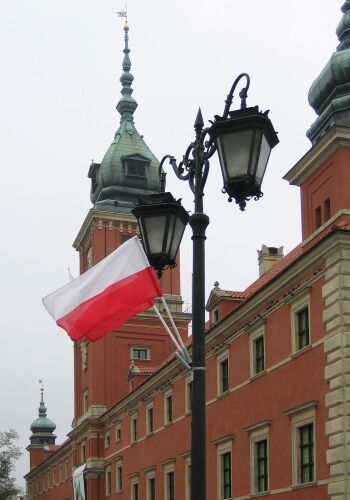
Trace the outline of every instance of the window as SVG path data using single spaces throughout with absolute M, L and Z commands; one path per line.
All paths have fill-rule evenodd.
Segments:
M 311 288 L 308 288 L 306 292 L 301 297 L 294 300 L 291 304 L 291 324 L 292 346 L 293 354 L 305 348 L 311 344 L 311 335 L 310 312 L 310 292 Z
M 116 464 L 116 492 L 118 493 L 123 491 L 123 477 L 122 466 L 122 462 L 120 459 Z
M 145 178 L 146 174 L 146 168 L 147 164 L 148 163 L 143 160 L 138 159 L 134 158 L 127 158 L 129 159 L 125 159 L 126 169 L 125 173 L 129 176 L 141 178 Z
M 132 346 L 131 349 L 131 359 L 136 360 L 150 360 L 150 350 L 149 346 Z
M 88 405 L 89 407 L 88 400 L 88 390 L 89 389 L 85 388 L 83 390 L 83 414 L 87 412 L 88 410 Z
M 269 488 L 269 475 L 268 452 L 268 441 L 270 421 L 263 421 L 244 429 L 250 434 L 250 443 L 251 483 L 251 489 L 252 493 L 266 492 Z
M 63 480 L 63 467 L 61 463 L 59 466 L 59 482 L 62 482 Z
M 68 479 L 69 471 L 68 472 L 69 467 L 68 464 L 68 460 L 66 460 L 65 465 L 65 479 Z
M 53 485 L 57 484 L 56 483 L 56 467 L 54 467 L 53 470 L 52 475 L 53 473 Z
M 108 466 L 106 470 L 105 481 L 105 485 L 106 495 L 111 495 L 111 468 L 109 467 Z
M 316 480 L 315 445 L 315 430 L 317 401 L 312 401 L 286 411 L 286 414 L 291 417 L 292 433 L 292 452 L 293 474 L 293 480 L 294 484 L 303 484 L 312 482 Z
M 229 366 L 228 351 L 226 350 L 222 355 L 217 358 L 217 384 L 218 394 L 221 394 L 229 390 Z
M 219 321 L 219 312 L 218 308 L 215 308 L 213 311 L 213 323 L 215 323 Z
M 111 441 L 110 431 L 109 431 L 105 433 L 105 448 L 106 448 L 110 447 Z
M 309 316 L 308 307 L 304 307 L 301 311 L 297 312 L 297 326 L 298 346 L 299 350 L 309 345 Z
M 185 460 L 185 484 L 186 500 L 190 500 L 191 498 L 191 456 L 187 456 Z
M 192 408 L 192 392 L 193 388 L 192 375 L 186 379 L 185 382 L 185 412 L 187 413 L 191 412 Z
M 175 500 L 175 485 L 174 478 L 175 480 L 174 472 L 175 471 L 171 471 L 166 473 L 166 500 Z
M 115 441 L 117 442 L 121 441 L 122 435 L 121 422 L 117 422 L 115 425 Z
M 268 490 L 268 479 L 267 446 L 267 439 L 262 439 L 264 440 L 259 441 L 254 444 L 255 450 L 254 449 L 255 461 L 255 476 L 256 492 L 263 492 Z
M 154 469 L 146 473 L 146 500 L 156 500 L 156 486 L 155 471 Z
M 81 462 L 82 464 L 86 462 L 86 446 L 85 442 L 81 444 Z
M 222 482 L 222 490 L 223 494 L 222 498 L 227 499 L 231 498 L 231 452 L 226 452 L 228 453 L 223 453 L 221 456 Z
M 217 448 L 217 500 L 224 500 L 233 498 L 232 483 L 232 436 L 226 436 L 218 440 L 214 443 Z
M 147 433 L 152 433 L 154 429 L 154 420 L 153 407 L 153 403 L 150 403 L 150 404 L 146 406 L 146 413 L 147 429 Z
M 139 500 L 139 475 L 137 474 L 131 477 L 130 476 L 130 480 L 131 500 Z
M 136 442 L 137 440 L 137 415 L 133 415 L 131 418 L 131 442 Z
M 320 206 L 315 209 L 315 230 L 319 228 L 321 225 L 321 208 Z
M 257 374 L 265 370 L 265 365 L 264 344 L 264 338 L 265 337 L 261 336 L 254 340 L 254 368 L 255 374 Z
M 324 205 L 324 220 L 325 222 L 330 219 L 331 213 L 330 200 L 329 198 L 325 200 Z
M 173 420 L 173 400 L 172 393 L 173 392 L 169 391 L 165 393 L 165 424 L 171 423 Z

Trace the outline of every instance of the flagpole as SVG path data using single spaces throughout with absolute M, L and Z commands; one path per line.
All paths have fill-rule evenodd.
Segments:
M 187 347 L 185 345 L 182 339 L 175 323 L 169 309 L 167 304 L 163 296 L 162 295 L 161 300 L 161 301 L 167 313 L 169 319 L 172 325 L 177 338 L 181 346 L 181 350 L 182 350 L 188 363 L 191 363 L 192 361 L 188 353 Z

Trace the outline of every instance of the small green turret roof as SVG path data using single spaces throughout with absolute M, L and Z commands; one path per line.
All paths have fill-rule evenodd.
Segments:
M 346 0 L 342 7 L 343 16 L 339 24 L 336 32 L 340 43 L 327 64 L 321 73 L 316 79 L 312 85 L 309 92 L 309 102 L 319 116 L 307 132 L 307 136 L 314 145 L 333 125 L 338 125 L 350 127 L 350 0 Z
M 90 197 L 96 208 L 119 212 L 130 212 L 134 207 L 136 202 L 145 195 L 158 193 L 163 189 L 159 167 L 159 162 L 135 127 L 133 115 L 138 105 L 136 101 L 132 96 L 133 91 L 132 84 L 134 78 L 130 71 L 131 67 L 129 43 L 129 26 L 127 21 L 124 26 L 124 38 L 125 42 L 123 64 L 123 71 L 120 81 L 122 85 L 121 96 L 116 108 L 121 115 L 120 124 L 113 141 L 106 153 L 101 164 L 92 162 L 88 175 L 92 181 Z
M 45 405 L 43 397 L 44 389 L 41 384 L 41 399 L 39 407 L 39 415 L 37 419 L 33 421 L 30 428 L 32 432 L 32 434 L 30 438 L 31 444 L 38 444 L 42 445 L 47 444 L 55 444 L 56 435 L 52 434 L 56 428 L 56 424 L 51 420 L 47 418 L 47 409 Z

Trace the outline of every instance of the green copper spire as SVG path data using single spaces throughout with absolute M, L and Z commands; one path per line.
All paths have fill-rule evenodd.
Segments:
M 44 388 L 41 381 L 41 399 L 39 407 L 39 415 L 37 419 L 32 423 L 30 428 L 32 432 L 32 436 L 30 438 L 31 444 L 38 444 L 42 445 L 47 444 L 55 444 L 56 437 L 53 433 L 56 427 L 54 422 L 47 418 L 47 409 L 44 402 L 43 396 Z
M 321 73 L 311 86 L 309 93 L 309 102 L 319 116 L 307 132 L 307 136 L 311 141 L 314 144 L 326 133 L 328 129 L 335 125 L 350 127 L 350 0 L 346 0 L 342 7 L 343 16 L 337 28 L 336 32 L 340 43 L 327 64 Z
M 120 100 L 116 108 L 121 115 L 121 123 L 127 120 L 133 122 L 133 114 L 136 109 L 138 105 L 134 98 L 132 96 L 133 90 L 131 86 L 134 79 L 133 75 L 130 73 L 131 65 L 130 57 L 129 56 L 130 50 L 128 46 L 129 36 L 128 38 L 129 27 L 127 21 L 124 25 L 124 33 L 125 31 L 124 39 L 125 43 L 123 65 L 123 73 L 120 79 L 122 86 L 121 92 L 123 97 Z
M 159 167 L 159 162 L 136 129 L 133 115 L 138 105 L 132 95 L 133 91 L 132 84 L 134 77 L 130 72 L 131 68 L 129 42 L 129 27 L 126 21 L 124 28 L 124 46 L 123 71 L 120 81 L 122 85 L 121 97 L 116 107 L 121 116 L 120 125 L 115 135 L 111 145 L 107 151 L 101 164 L 92 162 L 88 175 L 91 180 L 91 187 L 90 198 L 95 207 L 101 210 L 120 212 L 131 212 L 138 200 L 146 195 L 158 193 L 163 189 Z

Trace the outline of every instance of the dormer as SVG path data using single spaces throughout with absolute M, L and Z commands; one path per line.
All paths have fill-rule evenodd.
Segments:
M 210 327 L 214 324 L 221 320 L 237 307 L 243 302 L 245 297 L 243 292 L 229 291 L 221 290 L 219 287 L 219 283 L 215 282 L 212 290 L 210 294 L 206 305 L 206 309 L 209 313 L 209 319 L 208 326 Z

